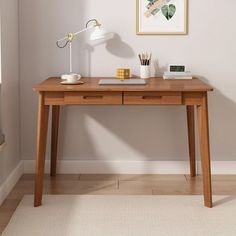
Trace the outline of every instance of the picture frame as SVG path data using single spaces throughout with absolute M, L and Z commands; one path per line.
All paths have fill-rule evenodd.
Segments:
M 139 35 L 184 35 L 188 34 L 188 0 L 136 0 L 136 34 Z

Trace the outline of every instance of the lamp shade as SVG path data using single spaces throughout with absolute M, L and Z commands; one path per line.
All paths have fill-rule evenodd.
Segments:
M 104 31 L 106 30 L 100 28 L 100 26 L 96 26 L 93 32 L 90 36 L 90 40 L 95 41 L 93 40 L 106 39 L 107 35 L 108 35 L 107 31 Z

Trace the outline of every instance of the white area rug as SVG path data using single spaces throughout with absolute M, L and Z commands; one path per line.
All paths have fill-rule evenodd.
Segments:
M 44 196 L 44 206 L 37 208 L 33 208 L 33 196 L 25 196 L 3 234 L 5 236 L 236 236 L 236 197 L 218 196 L 214 198 L 216 206 L 212 209 L 205 208 L 203 205 L 202 196 L 100 196 L 62 196 L 59 195 L 55 196 Z

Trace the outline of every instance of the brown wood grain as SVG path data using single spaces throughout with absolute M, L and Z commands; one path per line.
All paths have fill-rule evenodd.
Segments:
M 121 105 L 122 103 L 122 92 L 65 92 L 64 95 L 64 100 L 65 104 L 70 105 Z
M 45 92 L 45 104 L 48 105 L 64 105 L 64 92 Z
M 56 176 L 57 158 L 58 139 L 59 127 L 59 122 L 60 110 L 60 106 L 52 106 L 52 123 L 51 140 L 51 176 Z
M 194 106 L 187 106 L 187 116 L 188 132 L 189 150 L 190 168 L 190 175 L 191 177 L 195 177 L 196 175 L 196 165 L 195 148 L 195 123 L 194 110 Z
M 124 92 L 124 105 L 181 105 L 182 103 L 182 96 L 181 92 Z
M 49 114 L 49 106 L 45 105 L 44 104 L 44 93 L 39 93 L 38 117 L 37 140 L 37 155 L 36 164 L 35 185 L 35 193 L 34 206 L 37 207 L 41 205 L 42 203 L 43 183 L 44 172 L 45 164 L 46 147 L 47 141 L 48 120 Z
M 198 91 L 200 92 L 184 92 L 183 95 L 183 105 L 200 105 L 202 103 L 203 95 L 204 97 L 204 92 Z
M 210 154 L 209 133 L 208 113 L 208 109 L 207 92 L 202 99 L 202 104 L 198 106 L 197 105 L 198 115 L 199 132 L 200 138 L 200 142 L 201 160 L 202 168 L 203 182 L 204 198 L 205 206 L 209 207 L 210 209 L 213 205 L 212 200 L 212 196 L 211 175 L 211 165 Z
M 79 85 L 64 85 L 60 84 L 61 80 L 60 78 L 50 78 L 35 86 L 34 87 L 34 91 L 55 91 L 59 92 L 80 91 L 97 91 L 95 92 L 104 91 L 117 91 L 121 92 L 130 91 L 139 91 L 143 92 L 148 91 L 172 91 L 191 92 L 208 91 L 212 91 L 213 89 L 212 87 L 195 77 L 193 80 L 165 80 L 161 78 L 153 78 L 147 79 L 147 84 L 145 85 L 99 85 L 98 83 L 100 79 L 105 79 L 107 78 L 93 77 L 91 78 L 81 78 L 86 83 Z

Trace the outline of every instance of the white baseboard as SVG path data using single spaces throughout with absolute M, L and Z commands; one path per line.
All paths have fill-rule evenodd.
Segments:
M 189 174 L 189 161 L 75 161 L 69 161 L 63 160 L 58 162 L 58 168 L 57 172 L 60 174 L 117 174 Z M 236 174 L 236 161 L 212 161 L 212 174 Z M 23 160 L 24 168 L 24 173 L 34 173 L 35 169 L 35 161 L 29 160 Z M 49 174 L 50 166 L 50 161 L 46 161 L 46 165 L 45 172 Z M 200 175 L 201 171 L 201 163 L 197 161 L 197 171 Z
M 0 187 L 0 206 L 6 198 L 7 196 L 11 191 L 14 187 L 15 185 L 23 174 L 24 172 L 24 166 L 22 160 L 17 166 L 11 173 L 8 177 Z

